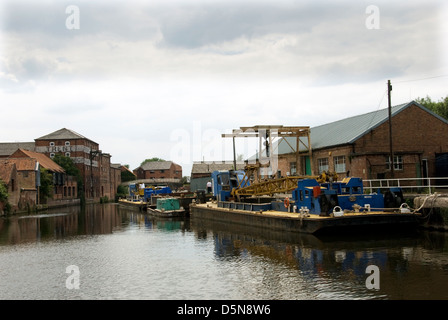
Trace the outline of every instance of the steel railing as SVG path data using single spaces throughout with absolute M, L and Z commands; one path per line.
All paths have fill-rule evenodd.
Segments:
M 400 187 L 404 193 L 426 193 L 430 194 L 437 189 L 448 189 L 448 177 L 429 177 L 427 178 L 404 178 L 382 179 L 377 179 L 363 180 L 364 188 L 370 191 L 370 192 L 374 192 L 378 189 L 385 189 L 393 187 Z

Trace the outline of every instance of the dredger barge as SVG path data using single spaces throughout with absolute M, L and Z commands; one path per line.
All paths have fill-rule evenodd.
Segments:
M 224 134 L 223 137 L 232 137 L 234 144 L 234 169 L 236 169 L 235 150 L 235 137 L 259 137 L 259 153 L 254 165 L 246 163 L 245 170 L 215 171 L 211 174 L 213 199 L 205 203 L 192 203 L 190 207 L 190 216 L 194 219 L 204 219 L 287 231 L 313 233 L 331 230 L 341 232 L 345 230 L 361 230 L 366 227 L 379 229 L 390 228 L 394 230 L 417 227 L 419 214 L 417 210 L 412 210 L 405 202 L 401 188 L 394 187 L 371 193 L 364 193 L 362 178 L 346 176 L 340 182 L 336 173 L 323 171 L 317 176 L 308 175 L 280 177 L 276 155 L 271 151 L 275 138 L 284 137 L 295 137 L 297 160 L 301 151 L 311 158 L 312 154 L 309 127 L 257 126 L 253 127 L 242 127 L 231 134 Z M 299 144 L 306 146 L 304 151 L 299 150 Z M 271 174 L 260 175 L 261 169 Z M 277 172 L 277 177 L 271 175 Z
M 216 171 L 212 174 L 213 192 L 212 200 L 202 204 L 194 203 L 190 206 L 190 214 L 193 219 L 204 219 L 222 222 L 243 224 L 257 227 L 296 232 L 313 233 L 325 231 L 359 231 L 367 227 L 380 229 L 401 230 L 405 228 L 413 228 L 417 226 L 419 213 L 412 210 L 405 202 L 400 188 L 391 188 L 385 192 L 380 192 L 365 194 L 361 178 L 346 177 L 341 181 L 328 181 L 322 178 L 292 177 L 271 180 L 251 185 L 244 171 Z M 272 193 L 272 185 L 277 191 L 290 192 L 275 196 L 260 196 L 259 193 Z M 291 185 L 296 185 L 291 191 Z M 253 197 L 254 192 L 259 195 Z

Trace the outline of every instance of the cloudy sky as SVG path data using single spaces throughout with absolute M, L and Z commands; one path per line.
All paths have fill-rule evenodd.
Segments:
M 69 1 L 6 1 L 0 3 L 0 142 L 26 142 L 65 127 L 75 131 L 100 144 L 102 150 L 111 154 L 113 163 L 129 164 L 133 170 L 146 158 L 157 157 L 175 161 L 184 167 L 184 175 L 189 175 L 193 160 L 232 160 L 231 139 L 221 139 L 221 134 L 243 126 L 263 125 L 314 126 L 387 107 L 386 84 L 390 78 L 393 86 L 392 105 L 427 96 L 437 100 L 448 95 L 448 9 L 445 1 L 354 1 L 231 0 Z M 256 144 L 237 140 L 237 153 L 248 157 L 256 152 Z

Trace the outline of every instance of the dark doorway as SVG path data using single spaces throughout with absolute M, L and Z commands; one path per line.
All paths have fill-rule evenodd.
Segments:
M 435 176 L 438 177 L 448 177 L 448 153 L 436 153 L 435 166 L 436 172 Z M 436 181 L 436 185 L 448 185 L 448 179 L 441 179 Z

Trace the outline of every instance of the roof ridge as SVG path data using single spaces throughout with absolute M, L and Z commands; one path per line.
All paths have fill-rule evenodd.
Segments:
M 311 144 L 313 149 L 317 149 L 333 145 L 351 143 L 383 123 L 388 120 L 388 115 L 387 108 L 384 108 L 356 115 L 313 127 L 310 128 Z M 419 105 L 413 100 L 409 102 L 398 104 L 392 107 L 392 116 L 396 115 L 403 110 L 412 105 Z M 291 148 L 280 140 L 281 141 L 276 141 L 279 155 L 280 154 L 291 152 Z M 296 138 L 290 137 L 281 139 L 288 141 Z
M 40 137 L 34 140 L 38 140 L 57 139 L 61 139 L 58 135 L 60 136 L 61 135 L 64 133 L 68 133 L 69 136 L 74 136 L 66 139 L 73 139 L 73 137 L 79 138 L 82 139 L 86 139 L 90 141 L 94 142 L 94 141 L 82 135 L 71 129 L 64 128 L 54 131 L 50 133 Z
M 65 127 L 59 130 L 62 130 L 60 131 L 64 130 L 68 131 L 74 134 L 83 138 L 84 138 L 88 139 L 86 137 L 71 129 L 65 128 Z
M 389 109 L 387 107 L 385 108 L 379 109 L 361 114 L 355 115 L 345 118 L 337 120 L 327 123 L 312 127 L 309 129 L 315 128 L 322 127 L 320 126 L 325 126 L 339 122 L 344 121 L 350 120 L 354 118 L 362 117 L 367 116 L 370 114 L 372 114 Z M 407 105 L 411 105 L 414 101 L 411 101 L 411 102 L 399 104 L 391 107 L 393 109 L 399 108 L 396 110 L 400 110 L 403 106 Z
M 45 154 L 20 148 L 15 152 L 19 151 L 25 155 L 27 157 L 21 157 L 9 158 L 12 159 L 34 159 L 40 163 L 42 167 L 43 167 L 52 171 L 57 172 L 65 172 L 65 169 Z

